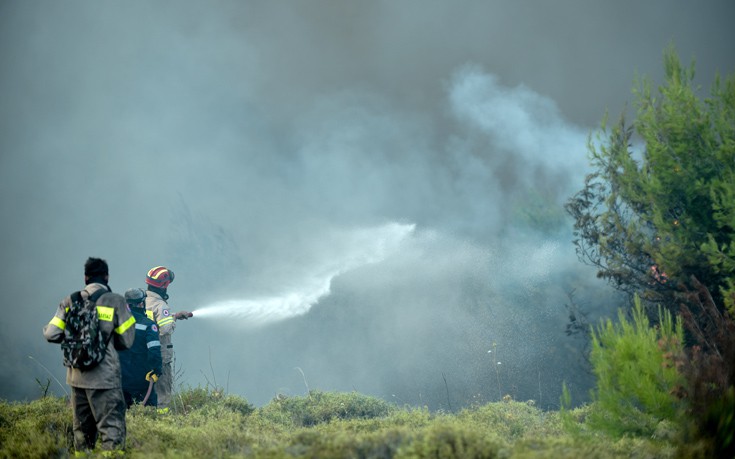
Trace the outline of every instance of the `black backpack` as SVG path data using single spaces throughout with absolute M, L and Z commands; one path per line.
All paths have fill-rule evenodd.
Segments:
M 64 366 L 85 370 L 92 369 L 102 361 L 106 353 L 107 343 L 103 336 L 99 323 L 96 305 L 97 298 L 109 291 L 102 288 L 84 300 L 79 290 L 71 294 L 71 305 L 66 315 L 66 326 L 64 330 L 64 339 L 61 345 L 64 357 Z

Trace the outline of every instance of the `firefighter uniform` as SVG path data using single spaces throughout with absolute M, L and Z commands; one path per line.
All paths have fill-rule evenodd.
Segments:
M 154 291 L 148 290 L 145 298 L 146 315 L 156 323 L 158 327 L 162 364 L 162 372 L 156 385 L 159 408 L 167 408 L 170 403 L 173 390 L 173 372 L 174 354 L 172 340 L 172 334 L 176 328 L 175 319 L 173 314 L 170 310 L 166 301 L 160 294 Z
M 144 400 L 149 387 L 149 381 L 145 378 L 151 374 L 161 375 L 162 367 L 161 349 L 158 328 L 155 322 L 147 317 L 144 307 L 137 307 L 131 306 L 130 309 L 135 320 L 135 341 L 132 347 L 128 350 L 120 352 L 120 357 L 122 369 L 122 387 L 126 404 L 128 408 L 134 403 L 138 403 Z M 152 390 L 145 404 L 149 406 L 157 406 L 156 390 Z M 141 296 L 144 293 L 140 289 Z
M 103 449 L 119 449 L 124 448 L 126 432 L 125 423 L 125 407 L 121 384 L 121 369 L 118 351 L 132 347 L 135 337 L 135 319 L 130 313 L 123 296 L 110 292 L 106 285 L 99 283 L 89 283 L 81 292 L 82 298 L 86 299 L 100 289 L 105 289 L 109 291 L 101 295 L 96 302 L 99 326 L 105 339 L 108 343 L 103 361 L 88 371 L 70 367 L 67 370 L 66 382 L 72 387 L 71 400 L 73 411 L 73 430 L 75 447 L 77 451 L 93 449 L 99 434 Z M 43 333 L 48 342 L 61 343 L 64 339 L 64 330 L 66 326 L 66 317 L 71 305 L 71 299 L 68 295 L 60 304 L 53 319 L 44 327 Z

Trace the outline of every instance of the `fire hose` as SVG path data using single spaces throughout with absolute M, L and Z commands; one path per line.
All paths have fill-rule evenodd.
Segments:
M 148 389 L 146 394 L 142 402 L 142 404 L 144 407 L 149 398 L 151 394 L 153 389 L 154 383 L 158 381 L 158 377 L 155 373 L 154 370 L 152 370 L 146 374 L 145 379 L 150 382 L 149 383 Z
M 154 382 L 152 378 L 149 381 L 149 385 L 145 396 L 141 404 L 144 406 L 145 406 L 152 392 L 153 386 L 154 386 Z

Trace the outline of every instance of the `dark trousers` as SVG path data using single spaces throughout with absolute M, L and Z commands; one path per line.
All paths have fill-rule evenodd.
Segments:
M 124 449 L 125 444 L 126 431 L 125 416 L 125 403 L 121 388 L 109 389 L 85 389 L 72 387 L 71 398 L 71 403 L 73 411 L 73 429 L 75 450 L 81 451 L 94 449 L 98 434 L 101 440 L 102 450 Z

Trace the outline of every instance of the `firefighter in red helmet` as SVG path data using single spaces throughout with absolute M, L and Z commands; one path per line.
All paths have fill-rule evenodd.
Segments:
M 173 371 L 174 353 L 171 339 L 176 325 L 175 320 L 185 320 L 192 316 L 191 312 L 183 311 L 175 313 L 171 312 L 167 301 L 169 297 L 167 293 L 168 286 L 174 279 L 174 272 L 163 266 L 156 266 L 148 271 L 145 281 L 147 285 L 147 292 L 145 300 L 146 315 L 157 323 L 160 337 L 162 364 L 162 373 L 157 384 L 158 406 L 159 410 L 167 411 L 173 391 Z

